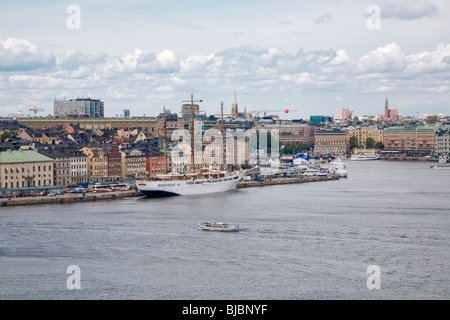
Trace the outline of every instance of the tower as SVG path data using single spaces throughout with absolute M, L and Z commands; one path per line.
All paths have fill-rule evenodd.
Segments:
M 232 117 L 234 118 L 238 118 L 238 107 L 236 95 L 236 90 L 234 87 L 234 101 L 232 105 L 231 112 Z
M 388 118 L 389 118 L 389 109 L 388 104 L 388 100 L 386 97 L 385 104 L 385 117 Z

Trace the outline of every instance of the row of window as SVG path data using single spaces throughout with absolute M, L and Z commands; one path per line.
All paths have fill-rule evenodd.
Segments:
M 0 188 L 17 188 L 31 186 L 40 186 L 51 185 L 51 179 L 47 180 L 37 180 L 37 182 L 33 180 L 34 181 L 29 181 L 26 183 L 22 179 L 21 183 L 20 181 L 16 181 L 16 183 L 12 182 L 5 182 L 5 184 L 3 187 L 1 183 L 0 184 Z M 48 180 L 48 185 L 47 183 Z
M 15 167 L 17 168 L 10 168 L 8 171 L 8 168 L 5 168 L 5 174 L 12 173 L 14 173 L 14 169 L 16 173 L 18 173 L 20 172 L 19 168 Z M 36 172 L 36 170 L 37 168 L 37 171 L 41 171 L 41 167 L 40 165 L 38 166 L 32 166 L 32 172 Z M 42 166 L 42 171 L 46 171 L 47 170 L 47 166 L 43 165 Z M 25 171 L 25 167 L 21 167 L 21 172 L 24 173 Z M 51 171 L 51 165 L 49 165 L 48 168 L 49 171 Z M 30 172 L 30 168 L 27 168 L 27 172 Z

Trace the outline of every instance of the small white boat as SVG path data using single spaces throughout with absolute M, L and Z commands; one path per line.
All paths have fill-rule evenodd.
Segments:
M 350 160 L 362 161 L 373 160 L 379 160 L 380 158 L 378 154 L 374 153 L 358 153 L 360 154 L 355 154 L 351 156 Z
M 439 170 L 450 170 L 450 165 L 432 165 L 431 164 L 430 169 Z
M 204 222 L 198 224 L 198 230 L 211 231 L 231 232 L 235 232 L 239 231 L 239 225 L 231 225 L 227 223 L 221 222 Z
M 438 163 L 439 161 L 439 164 L 446 164 L 448 162 L 448 158 L 446 156 L 442 155 L 439 157 Z
M 339 175 L 341 177 L 346 178 L 348 174 L 348 169 L 347 171 L 345 163 L 342 162 L 341 158 L 338 158 L 337 160 L 330 163 L 331 171 L 335 174 Z

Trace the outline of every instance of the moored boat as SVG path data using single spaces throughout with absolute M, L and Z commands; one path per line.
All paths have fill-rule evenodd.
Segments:
M 432 165 L 431 164 L 430 169 L 439 170 L 450 170 L 450 165 Z
M 198 230 L 211 231 L 231 232 L 235 232 L 239 231 L 239 225 L 231 225 L 227 223 L 221 222 L 203 222 L 198 224 Z
M 374 153 L 359 153 L 351 156 L 350 160 L 364 161 L 371 160 L 379 160 L 380 158 L 378 154 Z

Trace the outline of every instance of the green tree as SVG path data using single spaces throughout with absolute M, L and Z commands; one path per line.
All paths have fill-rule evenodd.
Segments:
M 375 148 L 378 149 L 384 149 L 384 144 L 382 142 L 378 141 L 377 143 L 376 141 Z
M 428 116 L 426 122 L 430 124 L 435 124 L 433 123 L 439 122 L 439 119 L 437 115 L 431 115 L 433 116 Z
M 357 148 L 358 146 L 358 140 L 357 136 L 351 136 L 349 140 L 350 145 L 350 149 Z
M 18 132 L 11 130 L 6 130 L 2 133 L 1 137 L 1 141 L 4 141 L 10 137 L 14 135 L 15 136 L 19 135 L 18 134 Z
M 284 146 L 283 150 L 283 153 L 288 154 L 293 154 L 304 151 L 310 150 L 311 146 L 312 145 L 297 143 L 287 143 L 282 145 Z
M 375 140 L 373 138 L 369 137 L 366 140 L 365 144 L 367 149 L 371 149 L 374 148 L 375 144 Z

